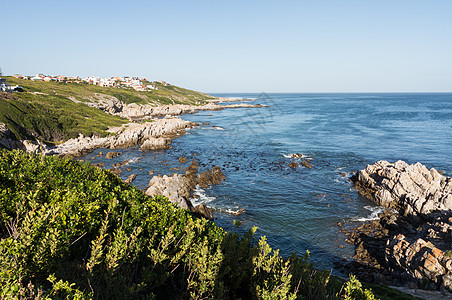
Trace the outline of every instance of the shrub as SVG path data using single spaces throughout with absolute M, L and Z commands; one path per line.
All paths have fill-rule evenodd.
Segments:
M 355 297 L 356 282 L 353 278 L 341 293 L 329 287 L 330 273 L 315 270 L 312 263 L 308 262 L 309 256 L 283 259 L 277 250 L 272 250 L 263 237 L 258 240 L 255 236 L 256 228 L 252 228 L 247 234 L 240 235 L 235 232 L 227 232 L 207 220 L 193 217 L 188 211 L 177 208 L 162 196 L 150 198 L 108 171 L 93 167 L 89 164 L 55 157 L 45 157 L 18 151 L 0 150 L 0 298 L 108 299 L 302 299 L 312 297 L 332 298 Z

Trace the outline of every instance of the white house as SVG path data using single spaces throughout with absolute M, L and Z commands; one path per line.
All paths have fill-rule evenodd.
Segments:
M 5 92 L 6 92 L 10 93 L 12 90 L 11 85 L 7 84 L 6 79 L 2 78 L 0 78 L 0 91 Z

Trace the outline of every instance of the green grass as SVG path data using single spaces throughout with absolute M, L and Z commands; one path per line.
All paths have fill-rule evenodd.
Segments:
M 80 101 L 94 101 L 96 93 L 112 96 L 126 103 L 149 104 L 156 104 L 155 102 L 162 104 L 172 104 L 173 102 L 177 104 L 195 104 L 210 99 L 215 99 L 216 97 L 202 93 L 178 87 L 171 85 L 165 86 L 156 82 L 152 83 L 159 89 L 143 92 L 138 92 L 131 88 L 123 88 L 103 87 L 86 84 L 70 83 L 48 82 L 35 81 L 18 79 L 13 77 L 6 77 L 8 82 L 12 85 L 19 85 L 29 92 L 39 92 L 51 95 L 61 95 L 67 97 L 73 97 Z
M 36 138 L 41 139 L 45 142 L 59 142 L 76 137 L 81 133 L 87 136 L 97 135 L 104 136 L 108 134 L 106 131 L 110 126 L 118 126 L 127 122 L 125 119 L 107 114 L 100 110 L 95 108 L 89 107 L 81 103 L 75 103 L 63 96 L 55 95 L 46 95 L 26 93 L 15 93 L 13 99 L 5 100 L 0 98 L 0 122 L 5 123 L 10 130 L 14 133 L 17 139 L 32 139 Z
M 7 77 L 8 84 L 19 85 L 24 88 L 26 92 L 14 93 L 14 99 L 5 100 L 0 98 L 0 123 L 5 123 L 18 139 L 39 139 L 49 143 L 58 143 L 78 136 L 79 132 L 87 136 L 97 135 L 104 136 L 108 134 L 106 130 L 112 126 L 117 126 L 126 123 L 125 119 L 107 114 L 98 109 L 89 107 L 83 104 L 87 102 L 98 102 L 100 97 L 112 96 L 125 103 L 150 104 L 154 105 L 175 103 L 184 104 L 193 104 L 215 98 L 209 95 L 173 86 L 164 86 L 158 83 L 152 83 L 159 88 L 148 92 L 138 92 L 130 88 L 118 88 L 102 87 L 85 84 L 33 81 Z M 74 99 L 82 103 L 74 103 Z

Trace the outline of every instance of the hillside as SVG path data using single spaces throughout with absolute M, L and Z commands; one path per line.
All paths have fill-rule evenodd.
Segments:
M 153 83 L 158 89 L 145 92 L 139 92 L 129 88 L 121 88 L 101 87 L 87 84 L 48 82 L 38 82 L 7 77 L 8 84 L 22 86 L 25 92 L 16 93 L 0 96 L 0 123 L 5 123 L 17 139 L 38 139 L 48 143 L 58 143 L 77 136 L 80 132 L 86 136 L 98 135 L 103 136 L 108 134 L 106 130 L 112 126 L 120 126 L 128 121 L 120 117 L 110 115 L 96 108 L 87 106 L 87 104 L 97 103 L 106 99 L 117 99 L 125 103 L 147 104 L 155 106 L 163 104 L 170 104 L 174 103 L 195 105 L 216 97 L 170 85 L 165 86 L 159 83 Z
M 76 83 L 50 82 L 35 81 L 19 79 L 12 77 L 6 77 L 8 82 L 12 85 L 18 85 L 22 87 L 28 92 L 38 92 L 53 95 L 58 95 L 84 102 L 93 102 L 97 101 L 105 95 L 112 96 L 125 103 L 150 104 L 158 105 L 165 104 L 188 104 L 195 105 L 203 102 L 206 100 L 216 99 L 216 97 L 207 94 L 186 89 L 169 84 L 165 85 L 158 82 L 151 82 L 157 89 L 144 92 L 138 92 L 131 88 L 102 87 L 88 84 Z

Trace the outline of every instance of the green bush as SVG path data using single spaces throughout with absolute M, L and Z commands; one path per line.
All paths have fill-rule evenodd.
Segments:
M 108 171 L 93 167 L 89 164 L 55 157 L 45 157 L 22 152 L 0 150 L 0 298 L 81 299 L 315 299 L 323 298 L 334 299 L 372 299 L 367 290 L 363 294 L 355 291 L 359 289 L 354 278 L 340 290 L 333 287 L 329 273 L 316 270 L 308 260 L 310 255 L 283 259 L 277 250 L 272 250 L 263 236 L 258 240 L 255 236 L 256 227 L 243 235 L 233 232 L 227 232 L 210 221 L 194 217 L 187 211 L 177 208 L 163 197 L 150 198 Z

